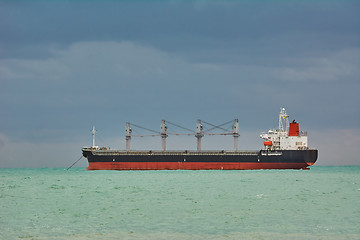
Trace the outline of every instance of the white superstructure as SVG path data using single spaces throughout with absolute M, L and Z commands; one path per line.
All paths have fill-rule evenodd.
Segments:
M 299 130 L 299 124 L 294 121 L 289 124 L 289 117 L 286 112 L 285 108 L 281 108 L 279 116 L 279 128 L 275 130 L 270 130 L 266 133 L 261 133 L 260 137 L 265 140 L 264 145 L 266 149 L 273 150 L 303 150 L 308 149 L 307 133 Z

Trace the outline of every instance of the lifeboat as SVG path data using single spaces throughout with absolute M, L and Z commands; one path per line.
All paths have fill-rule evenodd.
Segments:
M 272 146 L 272 144 L 273 146 L 272 141 L 265 141 L 264 144 L 264 146 Z

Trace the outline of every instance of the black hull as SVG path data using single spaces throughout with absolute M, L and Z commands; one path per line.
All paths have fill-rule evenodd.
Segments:
M 231 170 L 242 169 L 303 169 L 314 164 L 317 160 L 318 150 L 286 150 L 268 151 L 264 150 L 256 151 L 250 151 L 228 152 L 229 151 L 208 152 L 204 151 L 198 152 L 179 151 L 175 152 L 165 151 L 132 151 L 128 152 L 124 151 L 100 150 L 83 149 L 83 155 L 89 160 L 89 165 L 88 170 L 160 170 L 167 169 L 171 170 L 182 169 L 194 170 L 211 169 L 233 169 Z

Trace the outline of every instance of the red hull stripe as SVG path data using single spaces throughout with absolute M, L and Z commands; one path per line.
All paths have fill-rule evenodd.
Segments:
M 181 170 L 244 170 L 267 169 L 300 169 L 305 168 L 309 165 L 306 163 L 258 163 L 246 162 L 236 163 L 204 162 L 89 162 L 89 167 L 88 165 L 87 170 Z

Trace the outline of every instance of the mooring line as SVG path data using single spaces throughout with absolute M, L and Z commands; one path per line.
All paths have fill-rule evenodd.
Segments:
M 79 161 L 84 157 L 82 155 L 80 158 L 69 167 L 65 170 L 68 170 L 72 167 Z

